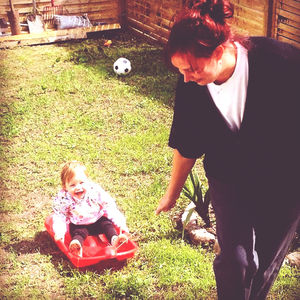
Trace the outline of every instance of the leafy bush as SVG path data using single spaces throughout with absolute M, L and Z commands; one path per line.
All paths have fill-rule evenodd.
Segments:
M 196 211 L 201 218 L 202 218 L 205 223 L 206 228 L 207 227 L 211 227 L 211 223 L 209 215 L 209 209 L 210 199 L 209 195 L 208 190 L 204 193 L 204 187 L 202 185 L 196 172 L 192 170 L 189 175 L 187 180 L 183 188 L 183 194 L 190 200 L 195 204 L 195 207 L 190 209 L 190 210 L 186 219 L 188 221 L 194 210 L 195 211 Z

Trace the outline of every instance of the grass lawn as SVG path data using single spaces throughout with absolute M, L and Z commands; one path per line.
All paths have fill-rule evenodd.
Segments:
M 173 212 L 155 217 L 154 211 L 167 185 L 171 166 L 172 150 L 166 146 L 172 119 L 172 106 L 177 75 L 168 71 L 162 61 L 162 49 L 158 46 L 148 44 L 125 33 L 115 32 L 85 41 L 0 50 L 0 233 L 0 299 L 216 299 L 215 282 L 212 267 L 213 251 L 193 246 L 187 241 L 181 241 L 181 233 L 173 228 L 170 216 L 187 205 L 189 201 L 182 196 Z M 43 221 L 51 211 L 52 198 L 60 188 L 60 170 L 63 162 L 73 159 L 83 161 L 87 167 L 91 178 L 98 183 L 115 198 L 118 205 L 125 215 L 133 238 L 139 245 L 138 253 L 123 266 L 115 265 L 81 270 L 75 269 L 58 249 L 45 230 Z M 295 269 L 285 265 L 268 299 L 295 299 L 300 285 L 297 280 L 299 276 Z M 112 67 L 114 61 L 123 55 L 131 61 L 133 71 L 126 77 L 115 76 Z M 200 162 L 197 166 L 201 180 L 206 182 Z M 106 38 L 112 39 L 112 46 L 106 49 L 103 45 Z

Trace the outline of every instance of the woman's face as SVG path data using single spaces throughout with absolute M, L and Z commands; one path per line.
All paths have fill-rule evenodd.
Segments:
M 218 60 L 218 55 L 214 52 L 212 56 L 208 58 L 203 57 L 197 58 L 190 53 L 185 53 L 177 52 L 172 56 L 171 61 L 174 67 L 176 67 L 179 71 L 184 77 L 184 82 L 188 82 L 191 81 L 195 82 L 200 85 L 206 85 L 213 82 L 217 80 L 221 71 L 221 62 L 219 58 Z

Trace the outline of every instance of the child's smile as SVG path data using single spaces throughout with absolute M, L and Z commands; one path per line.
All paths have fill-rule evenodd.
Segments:
M 84 197 L 85 193 L 85 191 L 83 190 L 79 190 L 81 191 L 77 191 L 75 192 L 76 198 L 81 199 Z
M 76 171 L 75 175 L 67 182 L 65 188 L 73 198 L 79 199 L 83 199 L 86 193 L 86 190 L 85 186 L 88 181 L 88 179 L 86 175 L 82 170 L 78 168 Z

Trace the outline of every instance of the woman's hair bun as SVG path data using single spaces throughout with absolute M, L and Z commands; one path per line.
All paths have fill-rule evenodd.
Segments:
M 219 0 L 190 0 L 192 1 L 188 1 L 188 8 L 194 11 L 196 15 L 197 14 L 200 14 L 199 17 L 204 17 L 208 15 L 215 22 L 223 24 L 227 18 L 231 18 L 233 15 L 233 8 L 232 3 L 231 5 L 229 1 Z
M 218 46 L 233 38 L 229 22 L 225 20 L 233 16 L 233 7 L 229 1 L 221 0 L 186 0 L 184 8 L 176 16 L 174 20 L 174 24 L 171 30 L 166 47 L 166 54 L 169 60 L 176 52 L 187 53 L 191 53 L 196 57 L 210 57 L 217 46 Z

